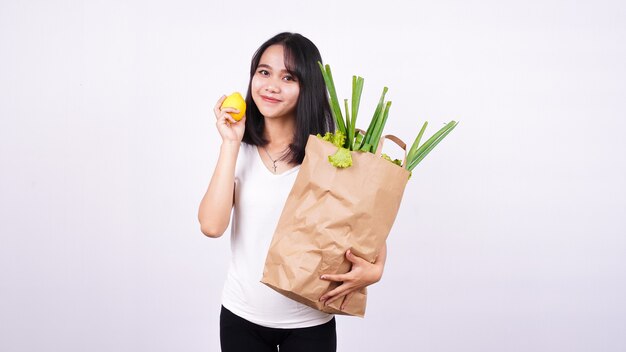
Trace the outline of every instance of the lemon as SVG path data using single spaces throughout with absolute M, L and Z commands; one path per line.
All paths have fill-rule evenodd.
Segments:
M 246 103 L 244 99 L 239 92 L 234 92 L 225 99 L 220 107 L 223 108 L 229 107 L 239 110 L 239 113 L 228 113 L 237 121 L 241 120 L 245 114 L 246 108 Z

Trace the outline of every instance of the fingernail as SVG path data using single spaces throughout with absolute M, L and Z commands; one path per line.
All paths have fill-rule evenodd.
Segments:
M 323 275 L 319 278 L 324 279 L 326 279 L 326 277 L 327 276 Z

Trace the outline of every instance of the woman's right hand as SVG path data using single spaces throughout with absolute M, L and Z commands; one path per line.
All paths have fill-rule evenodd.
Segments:
M 216 126 L 224 142 L 241 142 L 245 129 L 245 125 L 246 115 L 241 120 L 237 121 L 228 113 L 239 113 L 237 109 L 228 107 L 221 109 L 221 105 L 227 96 L 225 95 L 220 98 L 215 106 L 214 111 L 216 118 Z

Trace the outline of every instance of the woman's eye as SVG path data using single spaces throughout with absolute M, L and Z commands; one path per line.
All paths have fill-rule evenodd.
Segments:
M 296 80 L 293 76 L 287 75 L 289 76 L 285 76 L 284 79 L 288 81 L 296 81 Z
M 266 70 L 263 69 L 258 71 L 261 75 L 269 75 L 269 72 Z

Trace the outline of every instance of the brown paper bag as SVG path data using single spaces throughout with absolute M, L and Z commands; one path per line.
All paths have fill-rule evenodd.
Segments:
M 382 140 L 376 155 L 371 153 L 352 152 L 353 166 L 343 169 L 337 168 L 329 163 L 328 156 L 336 153 L 337 147 L 315 136 L 309 136 L 304 159 L 293 187 L 288 197 L 274 234 L 266 260 L 261 282 L 290 298 L 314 308 L 329 313 L 364 316 L 366 303 L 366 289 L 356 292 L 342 312 L 340 308 L 342 300 L 336 300 L 325 307 L 318 300 L 324 293 L 337 287 L 339 283 L 321 280 L 320 275 L 347 273 L 352 265 L 345 257 L 345 252 L 350 248 L 355 255 L 374 262 L 389 233 L 397 214 L 409 175 L 409 171 L 381 158 Z M 396 137 L 384 136 L 398 144 L 406 151 L 406 145 Z

